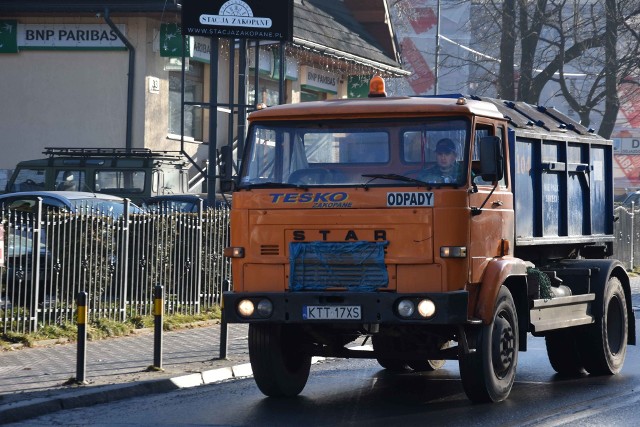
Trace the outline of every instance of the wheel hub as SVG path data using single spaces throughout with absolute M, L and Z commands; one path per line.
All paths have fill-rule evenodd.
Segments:
M 492 360 L 494 371 L 498 377 L 503 378 L 508 372 L 513 363 L 515 350 L 515 337 L 513 333 L 513 328 L 508 320 L 498 315 L 494 323 L 492 341 Z

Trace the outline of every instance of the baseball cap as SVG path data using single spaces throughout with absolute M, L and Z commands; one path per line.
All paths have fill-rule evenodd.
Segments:
M 443 138 L 437 142 L 436 149 L 435 148 L 436 153 L 447 153 L 456 152 L 456 148 L 454 143 L 451 139 L 447 138 Z

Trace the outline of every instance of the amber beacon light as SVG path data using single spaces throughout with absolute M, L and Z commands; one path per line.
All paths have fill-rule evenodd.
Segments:
M 378 75 L 374 75 L 370 81 L 370 88 L 369 97 L 386 97 L 387 95 L 385 89 L 385 83 L 382 77 Z

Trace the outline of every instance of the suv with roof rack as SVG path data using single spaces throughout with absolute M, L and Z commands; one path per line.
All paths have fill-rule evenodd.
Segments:
M 187 192 L 188 183 L 187 158 L 178 151 L 154 151 L 146 149 L 46 147 L 44 153 L 47 158 L 19 162 L 7 184 L 6 192 L 55 190 L 82 191 L 110 194 L 130 199 L 137 204 L 152 196 Z

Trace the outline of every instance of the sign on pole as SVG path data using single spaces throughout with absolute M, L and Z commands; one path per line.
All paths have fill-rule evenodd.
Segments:
M 182 0 L 182 34 L 186 35 L 228 38 L 238 38 L 264 40 L 293 41 L 293 0 L 213 0 L 209 1 L 197 0 Z

